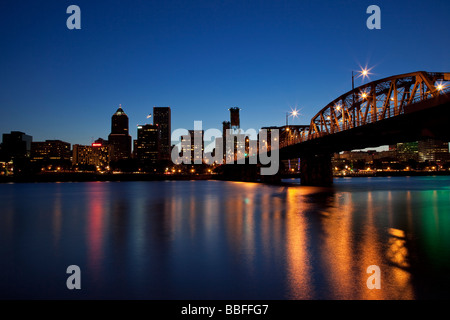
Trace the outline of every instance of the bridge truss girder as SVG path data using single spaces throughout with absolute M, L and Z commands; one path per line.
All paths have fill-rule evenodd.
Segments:
M 314 116 L 311 121 L 307 134 L 302 137 L 303 141 L 296 141 L 296 143 L 314 139 L 327 135 L 358 127 L 403 114 L 407 106 L 429 99 L 436 97 L 441 94 L 450 94 L 450 87 L 446 86 L 437 87 L 439 84 L 446 81 L 450 81 L 450 73 L 433 73 L 421 71 L 411 73 L 393 76 L 368 83 L 344 94 L 331 102 Z

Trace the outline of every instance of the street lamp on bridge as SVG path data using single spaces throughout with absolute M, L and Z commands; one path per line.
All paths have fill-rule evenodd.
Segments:
M 354 90 L 354 80 L 355 76 L 354 72 L 359 73 L 358 77 L 362 76 L 363 78 L 368 77 L 370 73 L 368 72 L 372 69 L 363 68 L 365 69 L 363 69 L 359 71 L 353 71 L 352 69 L 352 90 Z
M 354 80 L 355 76 L 354 72 L 359 73 L 358 77 L 362 76 L 364 81 L 364 78 L 369 76 L 370 73 L 368 72 L 373 68 L 368 69 L 367 67 L 359 71 L 353 71 L 352 69 L 352 91 L 354 91 Z M 356 93 L 352 92 L 352 100 L 353 106 L 355 103 L 355 94 Z M 353 120 L 354 122 L 354 126 L 355 124 L 355 116 Z
M 291 112 L 286 112 L 286 126 L 288 126 L 288 119 L 289 117 L 293 117 L 294 118 L 299 116 L 300 112 L 295 108 L 293 111 L 291 108 Z

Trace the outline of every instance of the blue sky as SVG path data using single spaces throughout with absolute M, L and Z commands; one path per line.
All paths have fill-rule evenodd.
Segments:
M 146 118 L 154 106 L 170 106 L 172 110 L 172 130 L 179 128 L 192 129 L 196 120 L 203 120 L 203 129 L 220 128 L 222 121 L 229 118 L 228 107 L 241 107 L 241 127 L 245 129 L 284 124 L 286 112 L 295 107 L 301 109 L 302 117 L 290 120 L 291 124 L 306 124 L 326 104 L 351 88 L 351 71 L 367 65 L 372 68 L 371 80 L 414 71 L 450 71 L 448 16 L 450 12 L 450 2 L 445 0 L 412 1 L 305 1 L 221 0 L 95 1 L 1 0 L 0 5 L 0 134 L 17 129 L 33 136 L 33 140 L 59 139 L 72 143 L 88 144 L 99 137 L 108 138 L 112 115 L 120 103 L 129 117 L 131 135 L 136 139 L 136 125 L 149 122 Z M 66 28 L 67 8 L 71 3 L 81 7 L 81 30 L 70 30 Z M 373 3 L 381 8 L 381 30 L 368 30 L 366 8 Z M 355 85 L 363 84 L 357 79 Z

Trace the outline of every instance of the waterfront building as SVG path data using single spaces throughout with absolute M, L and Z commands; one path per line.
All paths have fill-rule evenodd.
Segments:
M 60 140 L 46 140 L 42 142 L 31 142 L 31 159 L 33 162 L 40 161 L 45 161 L 64 160 L 69 161 L 72 155 L 71 148 L 71 144 Z
M 2 141 L 2 152 L 5 158 L 12 159 L 26 158 L 30 158 L 31 150 L 32 136 L 27 135 L 23 132 L 17 131 L 11 131 L 8 135 L 8 133 L 3 134 Z
M 92 166 L 98 169 L 107 169 L 111 160 L 111 154 L 113 154 L 113 145 L 103 145 L 99 143 L 93 143 L 91 146 L 75 144 L 73 147 L 72 165 L 77 166 L 82 166 L 80 167 Z
M 111 132 L 108 138 L 108 143 L 113 147 L 111 150 L 111 161 L 115 161 L 123 159 L 128 159 L 131 155 L 131 137 L 129 134 L 129 120 L 126 114 L 120 106 L 117 110 L 112 117 L 111 128 Z
M 157 126 L 159 130 L 159 160 L 171 160 L 171 111 L 170 107 L 153 107 L 153 125 Z
M 159 158 L 160 152 L 160 135 L 159 126 L 150 124 L 140 125 L 137 128 L 137 138 L 134 142 L 134 156 L 140 164 L 147 165 L 152 165 L 156 164 Z
M 444 162 L 450 160 L 449 153 L 449 147 L 448 142 L 440 140 L 432 139 L 426 139 L 418 142 L 418 154 L 420 162 L 430 161 L 435 162 Z

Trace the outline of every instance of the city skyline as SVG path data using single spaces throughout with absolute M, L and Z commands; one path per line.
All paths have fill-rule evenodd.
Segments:
M 245 316 L 287 318 L 304 310 L 295 300 L 440 300 L 450 298 L 450 63 L 449 22 L 450 1 L 328 0 L 95 0 L 1 0 L 0 5 L 0 202 L 2 206 L 0 214 L 0 297 L 4 300 L 139 300 L 151 303 L 145 312 L 172 318 L 183 316 Z
M 22 131 L 32 136 L 35 141 L 58 139 L 75 144 L 88 145 L 99 137 L 106 138 L 109 131 L 109 116 L 121 104 L 130 116 L 130 135 L 136 140 L 138 125 L 148 122 L 146 117 L 154 107 L 172 107 L 172 130 L 179 128 L 193 129 L 194 121 L 202 120 L 204 129 L 221 127 L 222 121 L 228 119 L 228 109 L 235 106 L 241 109 L 241 127 L 245 129 L 285 124 L 285 113 L 294 108 L 301 109 L 301 117 L 289 121 L 293 124 L 306 124 L 322 107 L 341 94 L 351 89 L 351 73 L 367 66 L 371 69 L 370 79 L 355 78 L 355 86 L 392 75 L 416 71 L 449 71 L 450 63 L 446 57 L 449 47 L 445 16 L 450 6 L 445 0 L 425 4 L 418 1 L 394 3 L 378 1 L 382 19 L 380 30 L 370 30 L 366 27 L 368 0 L 349 6 L 348 2 L 306 3 L 292 1 L 249 3 L 208 1 L 188 2 L 178 1 L 137 3 L 132 8 L 121 1 L 92 3 L 77 0 L 82 15 L 81 30 L 67 30 L 67 3 L 7 1 L 2 4 L 0 40 L 8 45 L 0 54 L 1 75 L 0 100 L 4 116 L 0 120 L 1 132 Z M 418 39 L 426 39 L 427 47 Z M 416 23 L 419 16 L 424 23 Z

